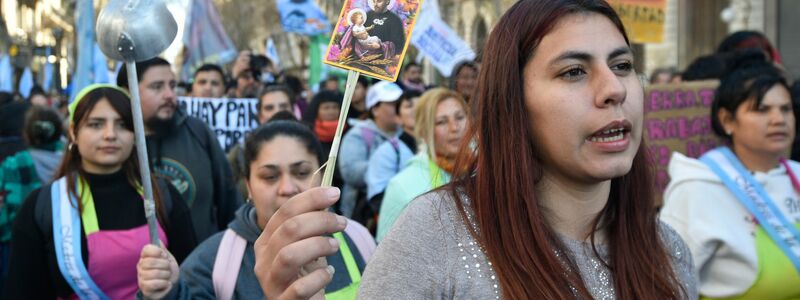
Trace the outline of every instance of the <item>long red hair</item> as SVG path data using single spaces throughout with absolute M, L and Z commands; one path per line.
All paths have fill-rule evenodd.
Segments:
M 564 299 L 577 297 L 592 299 L 582 280 L 577 268 L 569 259 L 565 261 L 557 257 L 554 250 L 564 250 L 556 234 L 543 217 L 544 211 L 535 195 L 535 185 L 541 178 L 541 163 L 537 155 L 537 145 L 527 124 L 532 121 L 525 106 L 523 90 L 523 69 L 534 54 L 539 42 L 563 16 L 578 13 L 597 13 L 610 19 L 629 42 L 620 18 L 604 0 L 564 0 L 544 1 L 522 0 L 512 6 L 499 21 L 487 40 L 474 101 L 474 122 L 469 134 L 477 149 L 465 145 L 458 161 L 456 170 L 468 170 L 454 175 L 453 185 L 446 187 L 455 199 L 463 220 L 467 220 L 465 202 L 474 213 L 478 228 L 470 228 L 472 235 L 480 242 L 495 270 L 504 297 L 508 299 Z M 645 148 L 642 143 L 628 174 L 612 180 L 609 200 L 593 224 L 606 233 L 609 250 L 608 266 L 614 278 L 615 290 L 619 299 L 676 299 L 685 297 L 659 233 L 651 173 Z M 462 194 L 471 201 L 462 202 Z M 591 236 L 594 248 L 594 232 Z

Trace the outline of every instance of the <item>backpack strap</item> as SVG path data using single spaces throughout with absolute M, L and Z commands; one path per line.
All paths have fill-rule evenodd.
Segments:
M 213 268 L 212 279 L 216 298 L 222 300 L 228 300 L 232 299 L 240 268 L 242 263 L 242 259 L 247 245 L 247 241 L 230 229 L 227 229 L 223 235 L 222 239 L 219 245 Z
M 417 146 L 417 144 L 415 138 L 409 134 L 405 132 L 404 132 L 397 138 L 406 145 L 411 151 L 414 155 L 418 151 Z
M 401 158 L 400 147 L 399 143 L 398 138 L 395 137 L 388 140 L 388 141 L 392 146 L 395 151 L 396 157 L 396 167 L 395 174 L 400 172 L 401 168 L 402 168 L 401 163 Z
M 192 116 L 187 116 L 185 122 L 190 132 L 201 144 L 203 148 L 207 150 L 211 143 L 207 134 L 206 133 L 206 129 L 207 125 L 202 121 L 198 119 L 194 119 Z
M 172 211 L 173 202 L 169 188 L 168 184 L 170 184 L 165 180 L 159 177 L 156 181 L 159 189 L 159 194 L 161 198 L 162 204 L 164 205 L 165 213 L 168 214 Z
M 163 205 L 164 212 L 163 220 L 157 215 L 158 222 L 161 227 L 165 230 L 169 229 L 171 225 L 169 221 L 169 217 L 172 211 L 173 205 L 174 205 L 171 193 L 168 185 L 172 184 L 162 178 L 157 178 L 156 181 L 161 201 L 161 205 Z M 156 176 L 155 172 L 150 176 Z
M 52 222 L 53 217 L 52 213 L 51 190 L 53 187 L 53 183 L 42 186 L 38 193 L 37 199 L 34 211 L 34 216 L 36 224 L 46 237 L 51 235 L 53 229 Z
M 360 127 L 363 139 L 364 139 L 368 154 L 371 153 L 372 147 L 373 142 L 375 137 L 375 132 L 368 128 L 364 126 Z
M 352 241 L 365 264 L 369 262 L 376 249 L 376 244 L 373 236 L 369 233 L 368 229 L 359 223 L 347 218 L 347 226 L 344 231 L 344 232 Z

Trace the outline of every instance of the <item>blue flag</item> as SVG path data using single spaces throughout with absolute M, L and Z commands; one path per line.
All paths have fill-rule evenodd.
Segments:
M 46 47 L 46 53 L 47 61 L 43 68 L 43 76 L 44 76 L 42 84 L 42 88 L 48 93 L 52 87 L 53 78 L 54 72 L 54 68 L 53 64 L 49 60 L 52 51 L 50 47 Z
M 267 41 L 265 48 L 265 56 L 271 60 L 276 67 L 280 67 L 280 58 L 279 58 L 277 49 L 272 38 L 270 37 Z
M 113 74 L 112 79 L 113 77 L 116 82 L 116 78 L 118 78 L 121 68 L 124 64 L 120 62 L 116 62 L 116 65 L 115 65 Z
M 192 0 L 191 9 L 190 13 L 187 17 L 183 40 L 185 46 L 184 57 L 184 63 L 182 67 L 181 79 L 187 81 L 191 79 L 195 70 L 204 64 L 216 64 L 221 65 L 233 61 L 237 55 L 237 51 L 231 40 L 226 33 L 220 21 L 218 13 L 211 0 Z
M 10 57 L 7 55 L 2 55 L 0 58 L 0 91 L 6 92 L 13 93 L 14 89 L 13 87 L 14 81 L 13 67 L 11 66 Z
M 76 16 L 77 50 L 78 54 L 75 72 L 71 81 L 74 83 L 72 91 L 76 92 L 93 83 L 93 69 L 94 57 L 93 53 L 95 48 L 94 21 L 94 15 L 93 0 L 77 0 L 76 7 Z M 71 103 L 74 99 L 75 93 L 73 93 L 70 99 Z
M 93 83 L 104 84 L 113 83 L 109 77 L 108 61 L 100 48 L 95 42 L 93 52 Z
M 18 92 L 26 99 L 29 97 L 31 89 L 33 88 L 34 84 L 32 73 L 29 67 L 26 67 L 24 70 L 19 82 Z
M 304 35 L 329 35 L 331 31 L 331 25 L 328 19 L 320 8 L 310 0 L 278 0 L 277 5 L 283 28 L 285 32 L 292 32 Z

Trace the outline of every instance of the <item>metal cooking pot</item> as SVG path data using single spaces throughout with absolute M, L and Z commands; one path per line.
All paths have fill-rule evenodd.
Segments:
M 171 45 L 177 34 L 177 23 L 162 0 L 111 0 L 99 14 L 96 26 L 96 33 L 99 45 L 104 54 L 110 58 L 126 62 L 146 60 L 157 56 Z

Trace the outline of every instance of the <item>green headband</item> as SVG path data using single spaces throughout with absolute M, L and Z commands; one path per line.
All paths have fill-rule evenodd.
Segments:
M 82 89 L 77 95 L 74 99 L 72 103 L 69 104 L 68 109 L 70 121 L 74 123 L 75 122 L 74 117 L 76 108 L 79 102 L 83 100 L 87 94 L 97 89 L 102 88 L 109 88 L 117 90 L 121 92 L 129 98 L 131 97 L 126 90 L 115 85 L 109 84 L 92 84 Z

